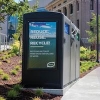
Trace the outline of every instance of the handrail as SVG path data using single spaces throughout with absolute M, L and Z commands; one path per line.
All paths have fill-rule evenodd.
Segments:
M 6 34 L 0 33 L 0 51 L 8 49 L 7 48 L 7 35 Z M 3 38 L 2 39 L 2 37 L 3 37 Z

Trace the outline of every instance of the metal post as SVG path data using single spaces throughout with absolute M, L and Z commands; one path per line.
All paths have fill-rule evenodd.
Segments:
M 99 20 L 98 15 L 98 0 L 97 1 L 97 21 L 96 19 L 97 23 L 97 61 L 99 64 L 99 38 L 98 25 L 98 20 L 99 22 L 98 18 Z

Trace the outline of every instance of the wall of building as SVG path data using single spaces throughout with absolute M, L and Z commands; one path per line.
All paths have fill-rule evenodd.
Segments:
M 79 27 L 81 34 L 81 38 L 86 39 L 88 36 L 86 32 L 86 30 L 90 30 L 90 26 L 86 23 L 91 21 L 89 20 L 92 18 L 92 14 L 90 13 L 95 13 L 95 15 L 97 10 L 96 7 L 97 9 L 96 2 L 98 0 L 94 0 L 94 9 L 92 10 L 90 10 L 90 0 L 67 0 L 66 1 L 66 3 L 64 3 L 65 0 L 53 0 L 53 2 L 52 2 L 46 6 L 46 10 L 47 9 L 51 11 L 56 11 L 61 10 L 62 13 L 64 13 L 63 8 L 64 7 L 68 8 L 67 9 L 67 16 L 77 27 L 77 20 L 79 20 Z M 69 8 L 70 4 L 73 4 L 73 12 L 74 13 L 70 14 L 70 6 Z M 79 2 L 79 11 L 77 11 L 77 1 Z M 100 9 L 100 0 L 99 1 L 99 9 Z M 58 4 L 61 3 L 61 4 L 59 7 Z M 100 14 L 100 10 L 99 10 L 99 14 Z

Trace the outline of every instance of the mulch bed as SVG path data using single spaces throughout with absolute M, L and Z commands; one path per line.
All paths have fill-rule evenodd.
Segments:
M 0 65 L 0 69 L 3 69 L 4 73 L 6 73 L 10 75 L 10 80 L 4 81 L 3 81 L 0 76 L 0 95 L 7 99 L 8 100 L 14 100 L 12 99 L 7 98 L 7 93 L 11 88 L 14 84 L 20 84 L 21 80 L 21 70 L 17 72 L 19 73 L 16 75 L 11 75 L 10 70 L 11 72 L 12 68 L 13 70 L 16 65 L 20 65 L 21 66 L 19 63 L 19 60 L 20 62 L 22 58 L 20 57 L 22 56 L 17 57 L 19 56 L 15 56 L 9 59 L 10 61 L 10 63 L 2 62 L 2 65 Z M 34 99 L 35 95 L 34 91 L 28 90 L 29 89 L 25 90 L 21 90 L 20 95 L 17 97 L 13 99 L 16 100 L 32 100 L 32 96 Z M 49 93 L 44 93 L 44 94 L 41 98 L 41 100 L 61 100 L 61 98 L 62 96 L 47 94 Z M 82 77 L 91 71 L 98 67 L 97 65 L 96 67 L 95 67 L 92 69 L 80 75 L 80 79 Z

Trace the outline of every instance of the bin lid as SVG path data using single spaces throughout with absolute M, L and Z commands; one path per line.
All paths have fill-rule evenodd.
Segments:
M 50 12 L 48 10 L 43 7 L 39 7 L 39 9 L 38 7 L 36 12 Z

